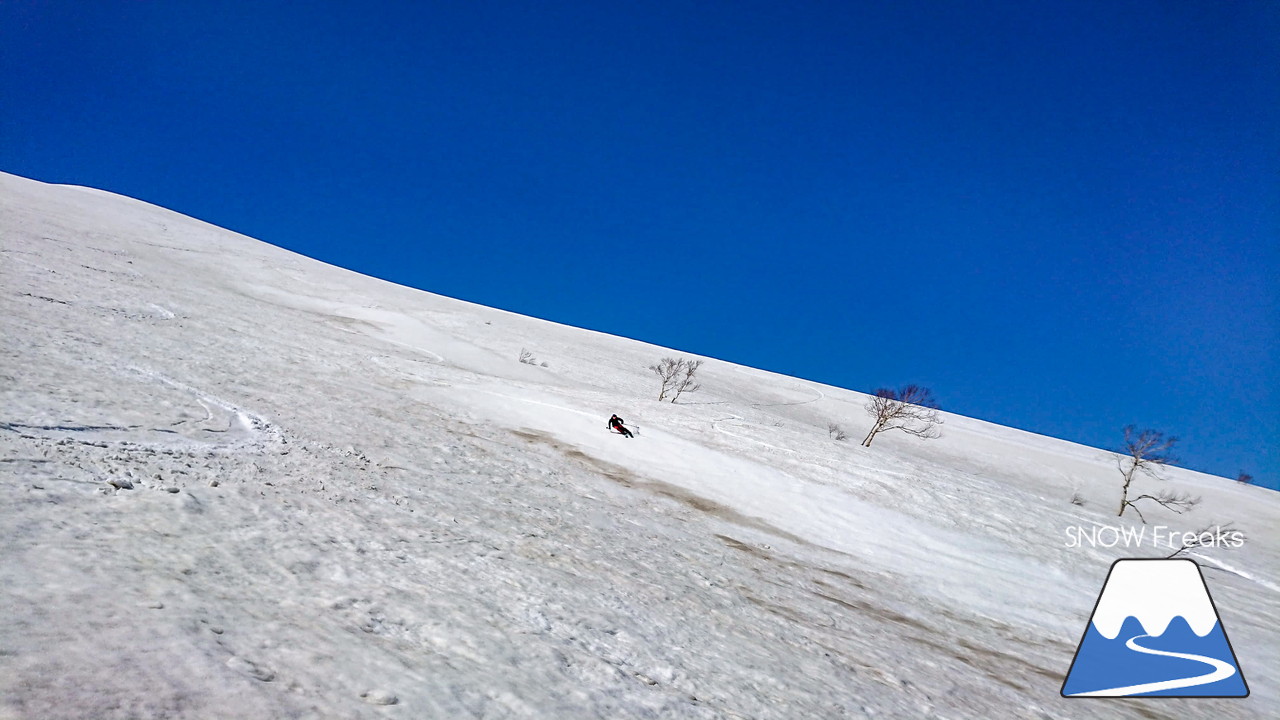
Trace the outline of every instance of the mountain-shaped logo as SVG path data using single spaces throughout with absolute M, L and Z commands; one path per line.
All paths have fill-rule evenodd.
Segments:
M 1188 559 L 1121 559 L 1113 563 L 1060 693 L 1065 697 L 1248 697 L 1249 691 L 1197 563 Z

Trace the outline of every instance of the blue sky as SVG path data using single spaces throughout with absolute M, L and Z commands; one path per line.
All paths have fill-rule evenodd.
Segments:
M 1115 447 L 1129 422 L 1179 435 L 1182 465 L 1232 477 L 1242 468 L 1272 487 L 1280 483 L 1277 344 L 1280 304 L 1280 4 L 1272 2 L 710 2 L 96 3 L 11 0 L 0 4 L 0 170 L 46 181 L 84 184 L 134 196 L 357 271 L 442 294 L 860 390 L 917 381 L 931 386 L 947 410 L 1102 447 Z

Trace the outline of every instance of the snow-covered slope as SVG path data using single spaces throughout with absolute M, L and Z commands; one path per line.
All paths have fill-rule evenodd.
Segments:
M 701 371 L 704 390 L 673 405 L 656 403 L 656 380 L 646 367 L 673 351 L 406 289 L 327 265 L 143 203 L 100 192 L 0 175 L 0 539 L 0 717 L 388 717 L 419 718 L 1270 717 L 1280 706 L 1280 694 L 1265 673 L 1280 664 L 1279 494 L 1173 468 L 1165 485 L 1204 497 L 1191 514 L 1148 511 L 1150 524 L 1185 530 L 1232 521 L 1249 535 L 1244 547 L 1196 551 L 1253 693 L 1247 701 L 1089 701 L 1061 699 L 1059 688 L 1113 559 L 1168 555 L 1147 536 L 1145 548 L 1069 547 L 1068 528 L 1114 524 L 1120 482 L 1112 455 L 1101 451 L 949 414 L 938 441 L 885 433 L 867 450 L 855 442 L 868 425 L 858 393 L 712 360 Z M 605 432 L 604 420 L 614 411 L 641 430 L 635 441 Z M 827 424 L 842 424 L 856 440 L 832 440 Z M 518 362 L 523 348 L 540 364 Z

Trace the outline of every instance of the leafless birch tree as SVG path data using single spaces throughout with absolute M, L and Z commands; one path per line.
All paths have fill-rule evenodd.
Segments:
M 701 386 L 695 379 L 695 374 L 702 364 L 702 359 L 696 361 L 666 357 L 657 364 L 648 367 L 661 379 L 661 388 L 658 398 L 660 402 L 669 398 L 673 404 L 682 393 L 699 391 Z
M 1143 500 L 1149 500 L 1180 514 L 1199 503 L 1199 498 L 1194 498 L 1187 494 L 1163 491 L 1155 495 L 1145 494 L 1130 498 L 1131 484 L 1140 472 L 1155 479 L 1162 479 L 1158 470 L 1175 460 L 1170 451 L 1179 438 L 1166 437 L 1163 433 L 1149 429 L 1139 431 L 1131 424 L 1124 429 L 1124 447 L 1117 455 L 1117 465 L 1123 476 L 1122 497 L 1117 516 L 1122 517 L 1128 508 L 1132 508 L 1145 525 L 1145 518 L 1136 503 Z
M 865 406 L 866 410 L 876 421 L 862 442 L 862 446 L 869 447 L 877 434 L 890 430 L 900 430 L 922 438 L 937 438 L 941 434 L 938 426 L 943 422 L 930 389 L 912 384 L 896 389 L 879 388 Z

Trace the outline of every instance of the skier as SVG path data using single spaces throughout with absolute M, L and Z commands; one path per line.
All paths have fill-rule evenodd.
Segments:
M 618 415 L 614 414 L 609 420 L 607 426 L 611 431 L 615 431 L 629 438 L 633 438 L 634 437 L 632 432 L 624 426 L 623 421 Z

